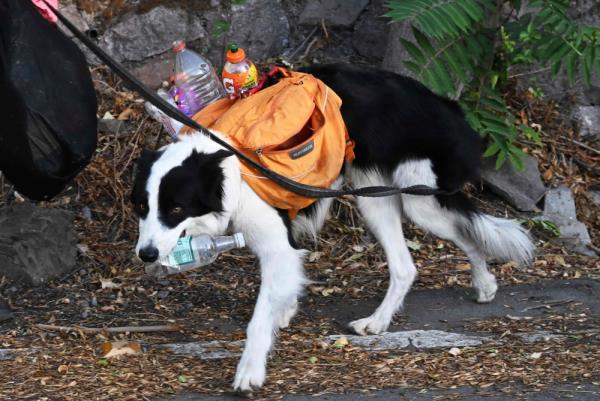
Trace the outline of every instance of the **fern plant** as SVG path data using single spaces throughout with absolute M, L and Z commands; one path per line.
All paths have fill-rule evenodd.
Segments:
M 526 3 L 518 0 L 390 0 L 385 4 L 389 10 L 387 14 L 393 21 L 409 21 L 413 29 L 414 41 L 400 39 L 411 59 L 403 61 L 406 66 L 418 79 L 437 93 L 458 100 L 469 122 L 481 135 L 490 139 L 484 157 L 496 156 L 496 167 L 500 168 L 507 159 L 519 170 L 523 169 L 522 150 L 514 144 L 520 134 L 539 143 L 539 135 L 527 126 L 515 127 L 515 120 L 502 96 L 502 90 L 508 80 L 510 70 L 517 65 L 536 64 L 551 68 L 553 75 L 564 70 L 572 83 L 580 76 L 589 85 L 593 74 L 600 74 L 600 28 L 578 25 L 568 15 L 569 0 L 530 0 Z

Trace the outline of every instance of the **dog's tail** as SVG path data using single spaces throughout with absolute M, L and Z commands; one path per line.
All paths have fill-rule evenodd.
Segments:
M 468 235 L 477 243 L 481 246 L 487 257 L 493 258 L 502 261 L 514 261 L 523 266 L 530 264 L 534 256 L 535 246 L 529 233 L 517 222 L 513 220 L 503 219 L 476 212 L 469 217 L 471 217 L 465 227 Z

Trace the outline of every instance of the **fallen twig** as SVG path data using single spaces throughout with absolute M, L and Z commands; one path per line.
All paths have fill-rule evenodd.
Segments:
M 93 328 L 78 326 L 62 326 L 42 324 L 36 324 L 36 327 L 46 330 L 60 331 L 62 332 L 79 331 L 85 333 L 101 333 L 105 332 L 109 333 L 142 332 L 177 331 L 181 330 L 181 326 L 173 325 L 139 326 L 112 327 L 100 328 Z
M 314 35 L 317 31 L 319 27 L 315 26 L 308 36 L 304 39 L 296 49 L 290 54 L 288 58 L 290 62 L 293 62 L 293 60 L 296 55 L 307 43 Z
M 599 150 L 588 145 L 579 141 L 572 139 L 563 135 L 562 138 L 566 139 L 579 146 L 600 155 L 600 150 Z
M 560 300 L 548 302 L 541 305 L 528 307 L 522 310 L 522 312 L 525 312 L 530 310 L 546 308 L 550 308 L 556 306 L 567 304 L 574 302 L 574 300 L 572 299 L 568 299 L 564 300 Z

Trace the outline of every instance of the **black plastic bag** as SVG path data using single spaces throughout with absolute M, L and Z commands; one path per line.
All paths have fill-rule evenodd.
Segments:
M 0 0 L 0 169 L 20 193 L 34 200 L 48 199 L 56 195 L 86 166 L 94 152 L 97 141 L 97 102 L 90 74 L 84 55 L 71 39 L 65 36 L 56 25 L 44 19 L 30 0 Z

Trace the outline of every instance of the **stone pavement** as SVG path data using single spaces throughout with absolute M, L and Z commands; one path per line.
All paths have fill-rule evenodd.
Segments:
M 471 289 L 455 288 L 436 290 L 413 290 L 407 297 L 404 311 L 390 328 L 390 332 L 383 335 L 361 337 L 351 335 L 345 326 L 349 321 L 366 316 L 374 310 L 380 300 L 357 300 L 340 304 L 341 300 L 333 298 L 322 298 L 319 304 L 304 305 L 299 313 L 316 318 L 327 317 L 338 323 L 340 327 L 340 335 L 344 334 L 353 345 L 375 350 L 396 348 L 417 349 L 444 348 L 468 346 L 475 346 L 491 341 L 503 341 L 503 339 L 479 333 L 464 333 L 464 326 L 471 322 L 497 318 L 524 319 L 542 316 L 547 313 L 560 313 L 568 310 L 572 313 L 584 313 L 590 317 L 600 318 L 600 281 L 587 279 L 571 280 L 548 280 L 533 284 L 500 287 L 495 301 L 489 304 L 476 304 Z M 285 401 L 326 400 L 372 401 L 395 400 L 428 401 L 447 399 L 458 399 L 470 401 L 496 401 L 517 399 L 535 401 L 549 401 L 571 399 L 586 401 L 600 400 L 600 386 L 588 384 L 581 386 L 569 385 L 559 385 L 537 392 L 530 388 L 512 388 L 510 396 L 503 394 L 497 389 L 477 389 L 465 387 L 448 390 L 410 389 L 385 390 L 366 393 L 307 395 L 285 396 Z M 237 352 L 230 352 L 232 345 L 242 347 L 241 341 L 236 344 L 220 344 L 214 343 L 201 343 L 175 344 L 170 345 L 175 352 L 187 353 L 202 358 L 226 358 L 237 357 Z M 240 400 L 240 395 L 206 396 L 199 394 L 181 394 L 168 400 L 177 401 L 217 401 Z M 523 340 L 532 342 L 547 341 L 552 338 L 552 334 L 541 332 L 525 333 Z M 334 341 L 337 336 L 330 336 L 324 340 Z

